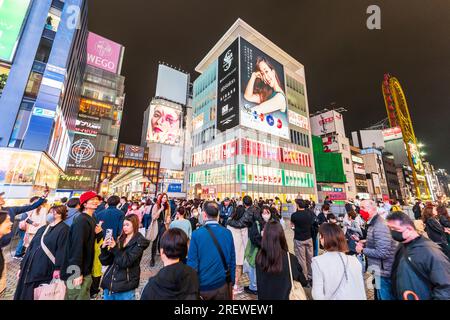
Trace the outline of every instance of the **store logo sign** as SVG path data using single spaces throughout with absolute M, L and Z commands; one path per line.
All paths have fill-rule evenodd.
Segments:
M 85 139 L 80 139 L 73 143 L 70 150 L 70 155 L 69 153 L 70 158 L 74 160 L 77 165 L 81 164 L 82 162 L 86 162 L 90 160 L 94 157 L 96 152 L 94 146 L 89 140 Z
M 231 68 L 234 58 L 231 48 L 225 55 L 224 59 L 223 60 L 223 69 L 225 72 L 229 70 Z
M 52 118 L 51 119 L 55 118 L 56 113 L 55 112 L 55 111 L 50 110 L 42 108 L 35 107 L 34 109 L 33 107 L 33 115 L 36 116 L 48 118 Z

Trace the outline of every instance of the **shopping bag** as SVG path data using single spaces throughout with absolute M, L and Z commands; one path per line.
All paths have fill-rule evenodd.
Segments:
M 66 287 L 63 281 L 57 280 L 51 280 L 53 281 L 49 284 L 44 284 L 34 289 L 34 300 L 64 300 L 66 292 Z
M 157 220 L 152 220 L 152 221 L 149 228 L 148 229 L 146 236 L 146 237 L 148 240 L 154 242 L 158 235 L 158 224 Z

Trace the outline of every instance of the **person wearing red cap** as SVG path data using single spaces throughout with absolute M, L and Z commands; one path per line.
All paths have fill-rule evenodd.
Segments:
M 92 191 L 81 194 L 80 201 L 80 215 L 74 221 L 70 229 L 65 252 L 65 258 L 61 270 L 61 279 L 66 281 L 67 290 L 66 293 L 66 300 L 90 300 L 90 289 L 92 282 L 92 273 L 95 249 L 94 246 L 96 240 L 100 240 L 103 235 L 101 225 L 97 225 L 93 215 L 100 203 L 101 197 Z

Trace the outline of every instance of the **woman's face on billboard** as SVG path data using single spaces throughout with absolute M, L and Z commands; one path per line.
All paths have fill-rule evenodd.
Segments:
M 268 85 L 273 88 L 275 87 L 276 83 L 276 81 L 275 70 L 272 70 L 265 61 L 261 61 L 258 66 L 258 68 L 262 77 L 262 80 Z
M 151 121 L 152 130 L 154 134 L 167 133 L 171 131 L 179 129 L 179 115 L 177 111 L 171 108 L 164 107 L 160 106 L 156 106 Z

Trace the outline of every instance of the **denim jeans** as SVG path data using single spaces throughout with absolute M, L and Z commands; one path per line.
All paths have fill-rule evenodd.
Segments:
M 392 290 L 391 279 L 388 277 L 380 277 L 380 287 L 377 291 L 377 296 L 378 300 L 394 300 L 394 298 L 392 294 Z
M 110 294 L 108 289 L 104 289 L 103 294 L 103 299 L 106 300 L 135 300 L 135 290 L 128 291 L 126 292 L 114 293 Z
M 256 271 L 256 269 L 252 267 L 248 264 L 247 260 L 245 260 L 244 263 L 244 272 L 248 273 L 249 281 L 250 279 L 249 289 L 255 291 L 257 291 Z
M 16 248 L 15 256 L 18 257 L 22 256 L 23 254 L 24 245 L 24 241 L 25 231 L 19 229 L 18 231 L 19 237 L 19 241 Z

